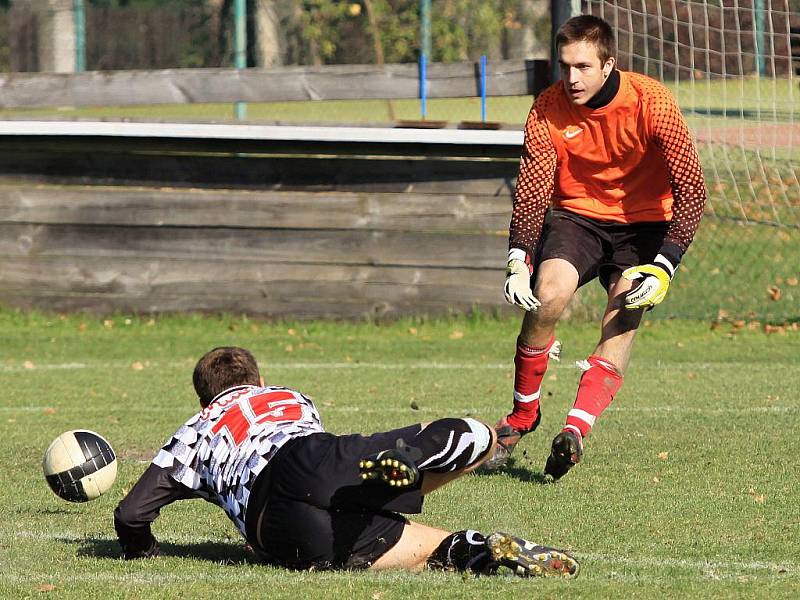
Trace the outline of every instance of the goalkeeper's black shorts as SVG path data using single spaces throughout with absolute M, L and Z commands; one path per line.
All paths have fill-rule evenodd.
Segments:
M 361 479 L 358 466 L 360 459 L 394 447 L 398 438 L 411 439 L 421 430 L 419 424 L 368 436 L 318 433 L 292 440 L 282 447 L 257 478 L 250 495 L 245 520 L 248 540 L 255 550 L 271 563 L 296 569 L 355 569 L 368 567 L 398 542 L 407 522 L 400 513 L 414 514 L 421 512 L 423 499 L 420 489 L 421 479 L 408 488 L 396 488 Z
M 546 216 L 539 242 L 535 253 L 534 274 L 543 260 L 558 258 L 566 260 L 575 267 L 579 275 L 579 287 L 598 277 L 604 288 L 608 289 L 610 276 L 615 272 L 620 272 L 630 267 L 650 263 L 654 260 L 663 244 L 668 226 L 668 222 L 649 222 L 627 223 L 603 222 L 590 219 L 563 209 L 551 209 Z

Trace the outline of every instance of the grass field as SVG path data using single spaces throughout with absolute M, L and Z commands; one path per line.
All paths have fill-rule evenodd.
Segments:
M 387 600 L 415 597 L 456 598 L 716 598 L 745 597 L 796 598 L 800 593 L 800 492 L 796 457 L 800 453 L 797 384 L 800 379 L 800 331 L 769 335 L 750 329 L 710 328 L 708 323 L 659 320 L 644 326 L 624 388 L 587 443 L 585 461 L 555 486 L 538 483 L 549 445 L 572 401 L 579 372 L 572 365 L 591 351 L 596 335 L 595 325 L 565 324 L 559 331 L 565 354 L 546 376 L 543 426 L 521 444 L 511 469 L 500 475 L 467 477 L 429 497 L 421 521 L 446 528 L 503 529 L 570 549 L 582 560 L 582 574 L 573 582 L 443 574 L 293 572 L 252 564 L 237 533 L 218 508 L 196 500 L 168 506 L 153 528 L 165 555 L 153 561 L 121 562 L 112 524 L 111 512 L 160 446 L 196 408 L 189 378 L 196 358 L 214 345 L 239 344 L 254 350 L 268 381 L 294 387 L 314 396 L 330 432 L 373 431 L 448 415 L 471 415 L 492 422 L 509 406 L 513 343 L 518 327 L 517 319 L 471 318 L 405 321 L 382 325 L 367 323 L 270 323 L 234 317 L 112 317 L 42 315 L 0 310 L 2 398 L 0 404 L 2 479 L 0 538 L 0 598 L 301 598 L 314 597 Z M 109 438 L 120 458 L 120 475 L 109 494 L 83 506 L 64 503 L 48 490 L 41 473 L 41 455 L 53 437 L 71 428 L 93 428 Z

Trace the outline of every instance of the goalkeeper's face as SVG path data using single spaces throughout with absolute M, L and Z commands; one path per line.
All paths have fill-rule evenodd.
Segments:
M 559 61 L 562 79 L 566 93 L 575 104 L 582 105 L 589 101 L 602 87 L 613 67 L 616 61 L 612 56 L 604 64 L 599 57 L 597 47 L 592 43 L 584 41 L 578 41 L 559 46 Z

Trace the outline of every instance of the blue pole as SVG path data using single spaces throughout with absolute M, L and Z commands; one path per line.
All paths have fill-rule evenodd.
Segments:
M 427 57 L 425 54 L 421 54 L 419 60 L 419 90 L 421 102 L 421 116 L 422 120 L 425 120 L 427 113 L 427 86 L 426 82 L 427 76 Z
M 486 122 L 486 75 L 487 59 L 486 55 L 481 55 L 480 60 L 480 85 L 481 107 L 481 118 L 482 122 Z
M 245 69 L 247 65 L 247 58 L 246 54 L 247 42 L 246 19 L 246 0 L 235 0 L 234 7 L 234 44 L 235 48 L 234 59 L 236 69 Z M 237 120 L 242 120 L 246 118 L 246 104 L 238 101 L 235 105 L 235 116 Z
M 84 72 L 86 68 L 85 24 L 85 15 L 84 0 L 74 0 L 74 5 L 75 45 L 75 72 Z
M 421 110 L 421 117 L 423 121 L 427 115 L 427 60 L 431 55 L 432 51 L 431 44 L 431 0 L 420 0 L 420 48 L 419 67 Z

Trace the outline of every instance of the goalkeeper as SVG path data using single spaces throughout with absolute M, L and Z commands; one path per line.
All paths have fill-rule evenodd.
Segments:
M 221 506 L 261 560 L 295 569 L 435 569 L 490 574 L 505 566 L 521 577 L 545 575 L 568 577 L 577 575 L 578 563 L 566 553 L 499 532 L 486 536 L 470 529 L 453 533 L 409 521 L 399 513 L 420 513 L 425 495 L 480 465 L 491 454 L 495 439 L 492 428 L 471 418 L 449 418 L 370 435 L 335 435 L 324 432 L 314 402 L 297 391 L 275 386 L 265 387 L 253 355 L 243 348 L 221 346 L 201 357 L 192 376 L 202 409 L 177 430 L 115 510 L 114 525 L 126 559 L 156 557 L 160 548 L 150 528 L 163 507 L 177 500 L 200 498 Z
M 614 33 L 607 22 L 590 14 L 571 18 L 559 29 L 556 39 L 562 78 L 537 97 L 527 120 L 511 221 L 505 299 L 526 310 L 516 348 L 513 410 L 497 423 L 498 447 L 484 466 L 488 471 L 503 467 L 522 436 L 535 430 L 540 421 L 540 389 L 550 355 L 556 353 L 555 326 L 578 288 L 597 277 L 609 295 L 597 346 L 585 362 L 575 401 L 562 431 L 554 438 L 544 472 L 557 480 L 582 459 L 584 440 L 620 388 L 643 312 L 662 302 L 682 257 L 692 241 L 703 212 L 706 194 L 702 169 L 685 122 L 673 96 L 664 85 L 648 77 L 616 69 Z

